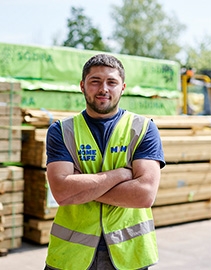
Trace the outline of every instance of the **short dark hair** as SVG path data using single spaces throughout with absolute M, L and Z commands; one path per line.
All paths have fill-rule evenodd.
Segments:
M 113 68 L 118 70 L 119 72 L 120 78 L 121 76 L 123 83 L 125 80 L 125 72 L 124 67 L 120 60 L 119 60 L 115 57 L 111 55 L 105 54 L 97 54 L 89 59 L 84 65 L 82 73 L 82 80 L 84 81 L 87 75 L 89 74 L 91 67 L 96 66 L 105 66 Z

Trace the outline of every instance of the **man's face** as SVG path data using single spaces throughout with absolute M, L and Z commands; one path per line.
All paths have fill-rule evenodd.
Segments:
M 91 117 L 98 118 L 104 118 L 109 117 L 115 114 L 118 110 L 118 104 L 121 96 L 125 88 L 125 84 L 122 80 L 117 69 L 112 68 L 103 66 L 95 66 L 90 69 L 90 73 L 86 76 L 85 81 L 80 83 L 81 89 L 84 94 L 86 100 L 87 108 L 87 112 Z

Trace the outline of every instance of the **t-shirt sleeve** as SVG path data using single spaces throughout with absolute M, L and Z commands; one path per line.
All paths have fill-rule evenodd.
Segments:
M 147 159 L 156 160 L 160 162 L 160 166 L 162 169 L 165 165 L 164 154 L 162 146 L 162 144 L 159 132 L 157 127 L 153 121 L 151 120 L 147 131 L 143 140 L 137 148 L 134 154 L 133 159 L 133 160 L 140 159 Z
M 58 121 L 50 125 L 47 133 L 46 142 L 46 147 L 47 161 L 46 163 L 48 164 L 52 162 L 59 161 L 68 161 L 73 163 L 73 160 L 71 155 L 66 147 L 64 143 L 61 129 L 59 121 Z

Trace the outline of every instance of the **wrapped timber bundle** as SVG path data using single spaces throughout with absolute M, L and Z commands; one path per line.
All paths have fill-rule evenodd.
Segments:
M 165 168 L 161 172 L 161 181 L 156 200 L 153 207 L 153 212 L 156 226 L 162 226 L 211 218 L 211 131 L 211 116 L 175 116 L 170 117 L 155 117 L 154 120 L 159 129 L 163 145 L 165 157 L 167 164 Z

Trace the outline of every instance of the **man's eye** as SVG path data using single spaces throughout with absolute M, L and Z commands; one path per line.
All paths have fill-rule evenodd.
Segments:
M 109 84 L 112 85 L 116 85 L 118 83 L 115 81 L 109 81 Z

